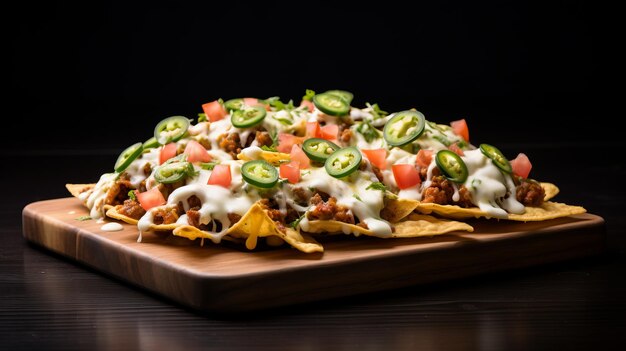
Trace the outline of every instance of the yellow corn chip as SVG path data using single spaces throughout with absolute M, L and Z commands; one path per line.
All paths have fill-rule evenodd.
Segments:
M 93 184 L 66 184 L 66 188 L 70 193 L 72 196 L 77 197 L 82 193 L 86 191 L 90 190 L 95 187 L 96 183 L 91 183 Z

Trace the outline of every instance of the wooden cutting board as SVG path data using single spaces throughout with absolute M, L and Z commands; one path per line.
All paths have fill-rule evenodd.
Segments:
M 147 289 L 199 310 L 224 312 L 253 310 L 382 290 L 417 284 L 424 284 L 488 272 L 523 267 L 601 253 L 605 243 L 605 223 L 600 216 L 585 214 L 542 222 L 472 221 L 475 233 L 456 233 L 428 238 L 396 239 L 382 239 L 366 237 L 340 236 L 321 241 L 326 251 L 322 254 L 305 254 L 288 247 L 269 249 L 250 252 L 208 242 L 204 247 L 175 244 L 169 239 L 146 233 L 141 243 L 137 243 L 138 229 L 125 223 L 123 231 L 109 232 L 100 230 L 103 224 L 94 220 L 80 221 L 75 219 L 89 213 L 76 198 L 64 198 L 32 203 L 23 209 L 23 234 L 26 239 L 98 270 Z

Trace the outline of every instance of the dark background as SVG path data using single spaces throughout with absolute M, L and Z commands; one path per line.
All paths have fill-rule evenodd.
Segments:
M 617 80 L 599 41 L 610 41 L 606 31 L 591 20 L 598 11 L 587 1 L 552 1 L 534 5 L 523 2 L 414 2 L 408 8 L 389 1 L 351 6 L 309 1 L 289 5 L 266 2 L 255 5 L 231 2 L 217 6 L 208 1 L 200 5 L 120 4 L 20 3 L 2 12 L 5 91 L 1 129 L 5 147 L 0 150 L 2 197 L 0 204 L 0 349 L 201 349 L 212 348 L 321 350 L 344 349 L 545 350 L 611 348 L 626 343 L 626 219 L 624 212 L 626 165 L 621 156 L 623 138 L 612 122 L 621 114 L 609 110 L 601 76 Z M 196 116 L 203 103 L 219 98 L 280 96 L 298 101 L 306 90 L 346 89 L 355 93 L 355 106 L 374 101 L 390 112 L 416 107 L 431 120 L 444 123 L 461 118 L 468 119 L 472 142 L 497 144 L 510 158 L 522 150 L 533 160 L 532 178 L 556 183 L 561 189 L 557 201 L 580 206 L 606 219 L 606 253 L 592 257 L 444 282 L 279 309 L 232 320 L 201 315 L 25 242 L 22 236 L 21 211 L 30 202 L 68 196 L 63 184 L 94 182 L 101 173 L 111 171 L 118 153 L 129 144 L 149 138 L 156 122 L 170 115 Z M 620 38 L 609 46 L 618 48 L 624 40 Z
M 442 2 L 414 3 L 410 8 L 385 1 L 372 7 L 362 4 L 350 6 L 327 2 L 305 1 L 296 6 L 271 2 L 189 5 L 127 4 L 85 5 L 53 2 L 36 6 L 26 4 L 10 15 L 10 112 L 8 125 L 16 152 L 93 151 L 115 155 L 127 145 L 150 138 L 154 124 L 170 115 L 196 116 L 203 103 L 219 98 L 250 96 L 263 98 L 276 95 L 299 102 L 305 90 L 345 89 L 355 93 L 355 106 L 377 101 L 385 110 L 395 111 L 416 107 L 430 119 L 442 123 L 461 118 L 468 119 L 473 143 L 486 142 L 527 152 L 558 142 L 566 146 L 579 143 L 612 141 L 613 128 L 591 128 L 587 122 L 604 119 L 603 106 L 594 97 L 597 73 L 589 3 L 582 1 L 558 1 L 535 5 L 514 1 L 508 3 Z

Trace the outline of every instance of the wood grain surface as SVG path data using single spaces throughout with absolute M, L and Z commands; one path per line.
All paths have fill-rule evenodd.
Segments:
M 70 258 L 199 310 L 224 312 L 252 310 L 382 290 L 417 284 L 424 284 L 481 273 L 551 262 L 599 253 L 604 248 L 604 220 L 598 216 L 586 214 L 538 223 L 522 223 L 499 221 L 476 221 L 472 223 L 476 228 L 475 233 L 457 233 L 429 238 L 395 239 L 336 237 L 323 242 L 327 252 L 320 254 L 305 254 L 287 247 L 249 252 L 230 247 L 208 243 L 202 247 L 195 245 L 174 245 L 170 239 L 146 233 L 141 243 L 137 242 L 138 232 L 136 227 L 125 224 L 121 232 L 105 232 L 100 229 L 103 224 L 94 220 L 80 221 L 75 219 L 88 213 L 76 198 L 64 198 L 33 203 L 23 210 L 23 232 L 26 239 Z

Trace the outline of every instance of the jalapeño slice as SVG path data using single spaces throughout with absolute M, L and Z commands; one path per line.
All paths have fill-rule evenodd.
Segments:
M 167 184 L 174 183 L 186 177 L 195 173 L 195 170 L 190 162 L 185 161 L 186 158 L 184 154 L 170 159 L 156 169 L 154 175 L 155 180 L 160 183 Z
M 362 156 L 359 150 L 355 147 L 346 147 L 338 150 L 332 153 L 325 161 L 325 168 L 328 174 L 336 178 L 341 178 L 347 176 L 355 171 L 360 167 Z
M 352 102 L 353 98 L 353 94 L 350 92 L 342 90 L 329 90 L 331 91 L 327 91 L 324 93 L 336 95 L 342 98 L 349 104 Z
M 250 184 L 262 188 L 272 188 L 277 183 L 279 176 L 278 172 L 275 167 L 266 161 L 262 160 L 252 160 L 254 161 L 249 161 L 243 164 L 241 168 L 241 173 L 244 180 Z
M 512 173 L 512 167 L 506 157 L 502 154 L 500 150 L 494 146 L 487 144 L 480 144 L 479 148 L 483 154 L 492 160 L 492 161 L 498 168 L 507 173 Z
M 155 137 L 151 137 L 151 138 L 147 140 L 143 143 L 143 147 L 144 151 L 150 149 L 158 147 L 160 145 L 156 139 Z
M 340 148 L 339 146 L 327 140 L 319 138 L 311 138 L 304 141 L 302 149 L 309 159 L 313 161 L 321 162 L 325 162 L 328 157 L 334 152 Z
M 466 165 L 459 155 L 449 150 L 442 150 L 437 153 L 435 159 L 437 165 L 441 171 L 444 176 L 449 180 L 456 183 L 463 183 L 467 180 L 468 174 L 467 166 Z
M 232 112 L 230 111 L 240 110 L 244 104 L 244 100 L 242 98 L 238 98 L 236 99 L 231 99 L 225 102 L 224 105 L 227 111 Z
M 158 123 L 154 131 L 154 136 L 159 144 L 163 145 L 180 140 L 183 137 L 190 125 L 189 121 L 186 117 L 182 116 L 173 116 L 165 119 Z
M 324 93 L 320 94 L 316 94 L 313 98 L 313 102 L 316 108 L 328 115 L 335 116 L 341 116 L 346 115 L 350 112 L 350 107 L 349 102 L 342 97 L 331 93 Z
M 114 168 L 116 172 L 120 173 L 124 171 L 132 162 L 134 160 L 142 153 L 143 149 L 142 143 L 138 142 L 130 146 L 123 151 L 119 156 L 115 164 Z
M 257 106 L 249 106 L 242 110 L 236 110 L 232 112 L 231 118 L 231 122 L 235 127 L 240 128 L 248 128 L 253 126 L 259 123 L 264 119 L 266 115 L 266 111 L 264 108 Z
M 414 141 L 423 133 L 425 125 L 425 117 L 418 111 L 407 110 L 396 113 L 385 125 L 383 132 L 383 136 L 386 142 L 391 146 L 402 146 Z

